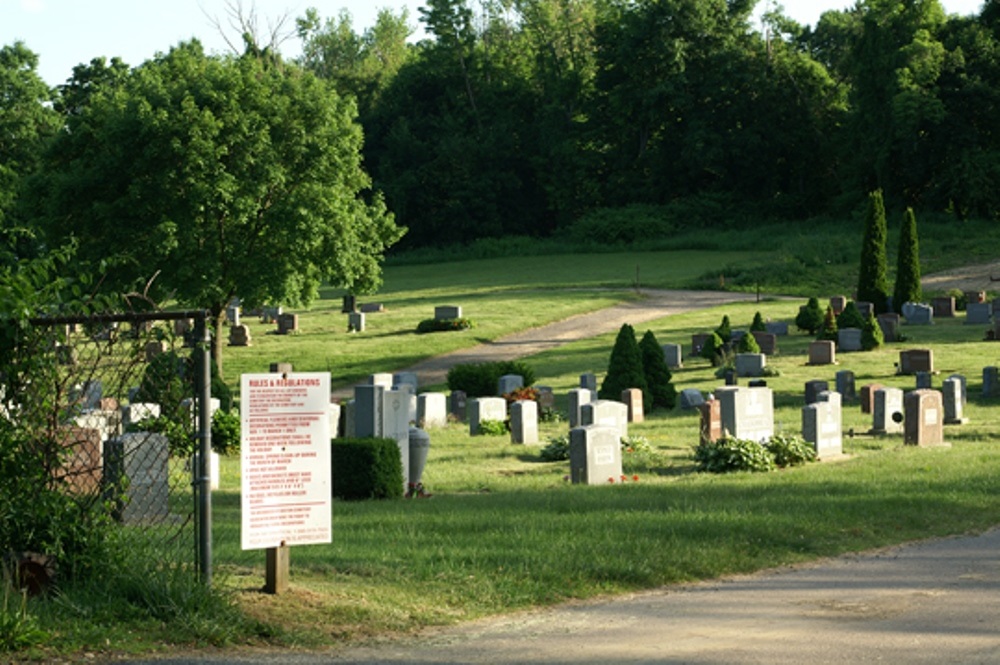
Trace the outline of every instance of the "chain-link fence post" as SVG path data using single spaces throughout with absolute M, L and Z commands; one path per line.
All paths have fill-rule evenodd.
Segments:
M 211 406 L 211 335 L 208 312 L 202 312 L 195 325 L 200 326 L 200 354 L 196 354 L 199 365 L 197 395 L 199 407 L 198 430 L 199 449 L 195 493 L 198 497 L 197 514 L 198 523 L 197 538 L 198 564 L 202 580 L 205 585 L 212 585 L 212 528 L 211 487 L 211 457 L 212 453 L 211 438 L 212 413 Z

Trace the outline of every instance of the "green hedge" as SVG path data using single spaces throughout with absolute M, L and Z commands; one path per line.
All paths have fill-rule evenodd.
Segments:
M 535 380 L 534 371 L 525 363 L 517 361 L 498 361 L 482 363 L 456 365 L 448 372 L 447 379 L 448 386 L 451 391 L 459 390 L 465 392 L 468 398 L 479 397 L 496 396 L 500 377 L 506 375 L 520 375 L 523 379 L 524 386 L 531 386 Z
M 357 439 L 332 439 L 332 497 L 348 500 L 386 499 L 402 498 L 404 490 L 403 468 L 399 448 L 395 440 L 384 438 L 361 438 Z

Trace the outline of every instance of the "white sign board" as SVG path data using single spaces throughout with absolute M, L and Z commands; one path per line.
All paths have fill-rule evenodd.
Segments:
M 331 542 L 331 436 L 329 420 L 330 377 L 328 373 L 244 374 L 241 378 L 241 511 L 242 517 L 241 542 L 243 550 Z

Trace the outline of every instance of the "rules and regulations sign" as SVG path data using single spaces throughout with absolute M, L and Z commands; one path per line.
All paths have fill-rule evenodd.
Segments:
M 241 375 L 241 509 L 242 517 L 241 542 L 243 550 L 331 542 L 331 436 L 329 418 L 330 378 L 328 373 L 263 374 Z

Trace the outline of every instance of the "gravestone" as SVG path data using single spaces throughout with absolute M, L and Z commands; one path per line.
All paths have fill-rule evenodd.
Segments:
M 502 396 L 510 393 L 524 386 L 524 380 L 522 376 L 510 374 L 501 376 L 498 380 L 497 390 L 497 394 Z
M 992 306 L 987 303 L 969 303 L 966 308 L 966 324 L 975 325 L 989 325 L 992 321 Z
M 597 379 L 595 374 L 591 372 L 586 372 L 588 373 L 581 374 L 579 378 L 579 388 L 586 389 L 597 393 Z
M 288 374 L 293 372 L 293 364 L 286 362 L 274 362 L 269 364 L 269 373 L 278 373 L 283 375 Z
M 838 315 L 842 313 L 848 301 L 848 297 L 841 295 L 830 297 L 829 305 L 832 309 L 834 314 Z
M 385 306 L 381 303 L 365 303 L 360 305 L 360 311 L 363 313 L 380 313 L 385 311 Z
M 384 434 L 384 420 L 383 413 L 385 404 L 384 395 L 387 388 L 381 384 L 368 383 L 368 384 L 354 386 L 354 405 L 353 409 L 354 425 L 354 436 L 358 438 L 381 438 Z
M 718 400 L 712 399 L 710 400 L 701 402 L 697 407 L 700 413 L 700 425 L 699 429 L 700 437 L 700 442 L 707 445 L 722 438 L 725 434 L 722 423 L 721 412 L 721 406 Z
M 596 393 L 586 388 L 578 388 L 568 391 L 568 420 L 570 429 L 581 425 L 581 406 L 596 399 Z
M 917 371 L 915 374 L 915 389 L 932 389 L 932 373 L 925 371 Z
M 185 335 L 194 330 L 194 323 L 193 319 L 178 319 L 173 322 L 173 328 L 175 336 L 183 338 Z
M 986 291 L 965 291 L 964 295 L 967 304 L 982 304 L 986 303 Z
M 956 308 L 955 298 L 952 296 L 933 297 L 931 304 L 934 317 L 941 318 L 952 318 L 955 316 Z
M 766 356 L 762 353 L 738 353 L 735 357 L 735 368 L 737 376 L 754 377 L 758 377 L 763 375 L 766 364 Z
M 137 402 L 122 407 L 122 414 L 123 428 L 127 429 L 131 425 L 135 425 L 146 419 L 158 418 L 161 414 L 161 408 L 159 404 Z
M 819 394 L 823 392 L 829 391 L 829 383 L 824 380 L 812 380 L 805 383 L 805 404 L 808 405 L 817 402 Z
M 366 317 L 364 313 L 352 311 L 348 315 L 348 332 L 364 332 L 366 328 Z
M 165 434 L 146 432 L 133 432 L 123 434 L 105 442 L 103 454 L 104 464 L 103 478 L 105 495 L 111 503 L 113 517 L 124 524 L 154 523 L 165 519 L 169 514 L 169 485 L 168 476 L 169 440 Z
M 685 410 L 698 408 L 705 403 L 704 396 L 700 390 L 691 388 L 682 389 L 679 394 L 679 402 L 680 408 Z
M 907 393 L 904 399 L 905 419 L 904 444 L 923 447 L 940 446 L 944 445 L 943 434 L 944 412 L 941 393 L 935 390 L 920 389 Z
M 860 392 L 861 412 L 865 414 L 872 414 L 874 409 L 875 393 L 876 391 L 883 388 L 883 385 L 876 383 L 863 385 Z
M 539 443 L 538 428 L 538 406 L 536 402 L 531 400 L 517 401 L 510 405 L 510 422 L 511 444 L 535 444 Z
M 996 298 L 991 301 L 992 312 L 995 317 L 1000 317 L 1000 298 Z
M 230 327 L 228 342 L 229 346 L 240 347 L 247 347 L 252 346 L 252 337 L 248 326 L 243 324 Z
M 902 421 L 903 415 L 903 391 L 897 388 L 885 387 L 874 391 L 873 420 L 872 434 L 894 434 L 901 433 L 905 430 Z
M 735 369 L 725 369 L 723 374 L 724 380 L 726 386 L 738 386 L 738 377 L 737 373 Z
M 932 307 L 924 304 L 908 303 L 910 309 L 904 309 L 903 314 L 906 320 L 907 324 L 914 325 L 933 325 L 934 311 Z
M 598 399 L 581 405 L 580 412 L 580 425 L 584 427 L 596 425 L 613 428 L 619 431 L 619 439 L 628 437 L 628 409 L 626 405 L 620 402 Z
M 669 369 L 677 369 L 682 367 L 683 354 L 681 345 L 669 343 L 662 345 L 664 353 L 664 359 Z
M 100 408 L 103 395 L 103 383 L 99 380 L 87 380 L 87 381 L 73 385 L 70 390 L 69 397 L 71 403 L 80 409 L 86 411 Z
M 835 378 L 836 391 L 841 395 L 842 401 L 854 401 L 857 397 L 855 382 L 855 375 L 853 371 L 849 370 L 841 370 L 836 373 Z
M 692 334 L 692 347 L 690 355 L 694 357 L 699 356 L 705 343 L 711 336 L 710 334 L 702 333 Z
M 406 372 L 393 373 L 392 387 L 397 388 L 404 386 L 408 386 L 410 391 L 415 394 L 417 393 L 419 381 L 418 376 L 415 372 L 404 371 Z
M 752 331 L 752 334 L 762 353 L 766 355 L 775 355 L 777 352 L 777 335 L 769 332 L 756 331 Z
M 123 414 L 120 408 L 115 410 L 103 409 L 94 409 L 85 411 L 75 416 L 72 422 L 76 427 L 98 431 L 102 442 L 120 435 L 123 431 Z M 99 448 L 98 455 L 102 454 Z
M 808 353 L 808 365 L 821 365 L 836 364 L 835 342 L 828 340 L 818 340 L 810 343 Z
M 622 391 L 621 402 L 625 404 L 627 408 L 627 422 L 632 423 L 640 423 L 644 422 L 644 415 L 643 394 L 641 389 L 635 388 L 632 388 Z
M 226 309 L 226 318 L 229 325 L 233 326 L 240 325 L 241 309 L 238 305 L 234 305 L 230 304 Z
M 412 395 L 408 391 L 394 390 L 383 390 L 383 397 L 384 402 L 382 412 L 383 418 L 382 437 L 394 440 L 398 446 L 403 472 L 403 489 L 406 490 L 406 483 L 409 476 L 410 453 L 409 448 L 410 420 L 410 403 Z
M 942 405 L 944 412 L 944 424 L 953 425 L 959 425 L 968 422 L 964 415 L 961 380 L 953 378 L 947 378 L 942 385 Z
M 861 316 L 865 320 L 871 316 L 875 316 L 875 308 L 873 303 L 864 301 L 856 301 L 855 304 L 857 309 Z
M 417 396 L 417 423 L 419 428 L 426 429 L 447 426 L 447 396 L 443 393 L 433 392 L 431 393 L 422 393 Z
M 570 430 L 570 476 L 572 484 L 602 485 L 618 482 L 622 474 L 621 446 L 619 433 L 615 428 L 596 425 L 577 427 Z
M 458 390 L 450 392 L 449 401 L 449 412 L 456 420 L 464 422 L 467 417 L 467 395 L 465 391 Z
M 461 306 L 453 306 L 450 305 L 446 306 L 436 306 L 434 310 L 434 320 L 450 320 L 462 318 L 462 310 Z
M 277 320 L 278 328 L 277 332 L 281 335 L 285 335 L 299 332 L 299 323 L 297 314 L 286 313 L 278 316 Z
M 102 445 L 105 438 L 101 429 L 87 427 L 63 426 L 57 430 L 56 437 L 57 446 L 61 452 L 59 457 L 60 465 L 58 470 L 53 471 L 53 476 L 62 480 L 66 489 L 71 493 L 85 495 L 93 495 L 101 488 L 102 472 Z
M 723 429 L 731 436 L 740 439 L 746 439 L 760 442 L 770 438 L 774 434 L 773 391 L 766 387 L 749 388 L 735 387 L 723 387 L 716 390 L 716 397 L 720 403 L 720 410 Z
M 765 325 L 767 332 L 776 336 L 787 336 L 789 327 L 787 322 L 766 322 Z
M 815 402 L 807 405 L 802 409 L 802 435 L 805 440 L 812 443 L 817 456 L 820 460 L 838 457 L 843 455 L 842 438 L 842 407 L 839 393 L 833 392 L 824 394 L 824 399 Z
M 480 434 L 480 426 L 483 421 L 505 421 L 507 417 L 507 403 L 502 397 L 481 397 L 469 400 L 468 407 L 470 435 L 474 436 Z
M 343 415 L 342 419 L 344 424 L 343 426 L 344 436 L 347 438 L 353 438 L 357 437 L 356 424 L 356 399 L 349 399 L 343 406 Z
M 905 375 L 914 374 L 919 371 L 928 372 L 934 372 L 933 359 L 933 351 L 930 349 L 911 349 L 899 352 L 899 373 Z
M 967 404 L 967 380 L 965 376 L 958 374 L 953 374 L 948 377 L 948 379 L 953 379 L 959 382 L 960 386 L 960 393 L 961 401 L 963 405 Z
M 349 294 L 342 296 L 342 313 L 351 313 L 356 311 L 357 305 L 356 296 Z
M 901 320 L 900 314 L 894 313 L 885 313 L 877 315 L 877 322 L 882 332 L 883 336 L 885 342 L 895 342 L 899 340 L 899 331 Z
M 379 385 L 388 390 L 392 389 L 394 382 L 393 374 L 389 373 L 374 373 L 367 376 L 366 383 L 369 385 Z
M 992 398 L 1000 396 L 1000 368 L 993 366 L 983 367 L 982 397 L 987 398 Z
M 342 428 L 342 417 L 343 407 L 339 402 L 331 401 L 328 407 L 328 420 L 330 431 L 331 439 L 342 438 L 344 435 Z
M 200 423 L 199 419 L 200 413 L 197 402 L 194 398 L 184 398 L 179 404 L 179 408 L 180 414 L 190 426 L 193 431 L 197 431 Z M 217 398 L 210 398 L 209 403 L 209 417 L 214 419 L 215 414 L 221 407 L 221 400 Z
M 555 408 L 555 395 L 552 387 L 543 385 L 536 385 L 535 387 L 538 392 L 538 402 L 540 410 L 548 409 L 550 410 Z
M 858 328 L 843 328 L 838 330 L 838 335 L 837 350 L 845 352 L 856 352 L 862 350 L 862 330 Z

